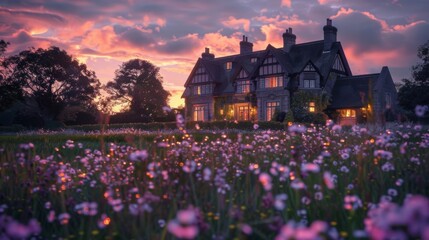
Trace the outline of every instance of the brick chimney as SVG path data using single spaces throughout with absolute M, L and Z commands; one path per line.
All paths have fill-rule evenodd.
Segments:
M 328 51 L 331 49 L 333 42 L 334 44 L 337 40 L 337 28 L 333 26 L 332 25 L 332 20 L 328 18 L 327 21 L 326 25 L 323 27 L 324 35 L 324 51 Z
M 292 32 L 292 28 L 286 29 L 286 31 L 287 32 L 283 33 L 283 49 L 285 52 L 289 52 L 292 46 L 296 44 L 296 34 L 295 36 Z
M 202 53 L 201 57 L 202 55 L 202 59 L 213 60 L 215 57 L 215 55 L 211 53 L 210 54 L 210 50 L 209 48 L 205 48 L 205 52 L 203 53 Z
M 243 34 L 243 39 L 240 43 L 240 54 L 244 54 L 253 52 L 253 44 L 254 43 L 248 42 L 248 38 L 244 35 Z

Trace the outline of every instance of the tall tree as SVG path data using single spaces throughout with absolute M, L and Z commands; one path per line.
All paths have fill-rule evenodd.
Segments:
M 398 93 L 398 100 L 400 105 L 409 113 L 414 113 L 414 110 L 417 105 L 429 105 L 429 94 L 427 94 L 429 91 L 429 40 L 426 43 L 419 47 L 417 55 L 422 61 L 412 67 L 413 70 L 412 75 L 413 79 L 403 79 L 403 84 Z
M 119 103 L 128 105 L 131 112 L 139 116 L 139 120 L 143 122 L 151 122 L 163 117 L 163 112 L 162 107 L 167 105 L 168 98 L 171 94 L 162 87 L 162 77 L 159 72 L 159 68 L 147 61 L 138 59 L 133 59 L 122 64 L 118 70 L 116 70 L 114 80 L 107 83 L 106 87 L 106 91 L 111 94 L 111 98 Z
M 48 49 L 32 49 L 24 51 L 7 59 L 8 64 L 13 66 L 13 72 L 8 78 L 9 82 L 21 87 L 24 99 L 35 101 L 44 116 L 51 119 L 57 119 L 58 115 L 68 106 L 86 106 L 90 105 L 99 92 L 100 83 L 93 71 L 88 70 L 86 64 L 80 64 L 77 60 L 72 58 L 67 52 L 56 47 L 51 47 Z
M 5 110 L 18 100 L 22 100 L 22 92 L 19 86 L 7 78 L 11 75 L 11 66 L 6 60 L 5 53 L 7 48 L 10 43 L 0 39 L 0 97 L 0 111 Z

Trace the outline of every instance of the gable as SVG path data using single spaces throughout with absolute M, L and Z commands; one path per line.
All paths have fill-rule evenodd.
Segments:
M 191 82 L 192 84 L 208 82 L 210 81 L 210 78 L 208 73 L 205 67 L 200 64 L 196 70 L 192 78 Z
M 249 74 L 243 69 L 241 69 L 241 70 L 237 76 L 237 79 L 241 79 L 248 78 L 249 76 Z
M 267 75 L 272 75 L 277 74 L 284 73 L 284 70 L 277 58 L 272 54 L 268 54 L 261 65 L 260 64 L 259 69 L 258 71 L 260 76 Z
M 342 72 L 346 72 L 345 69 L 343 62 L 341 59 L 340 55 L 338 53 L 335 58 L 334 64 L 333 64 L 332 68 L 335 70 Z

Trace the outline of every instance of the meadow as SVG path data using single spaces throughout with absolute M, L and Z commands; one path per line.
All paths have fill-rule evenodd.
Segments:
M 254 130 L 205 130 L 198 126 L 189 130 L 143 131 L 131 129 L 95 133 L 73 132 L 36 132 L 0 137 L 0 239 L 144 239 L 408 239 L 429 239 L 429 131 L 418 125 L 395 125 L 388 129 L 369 130 L 363 126 L 344 129 L 337 125 L 329 124 L 325 126 L 310 126 L 292 125 L 284 130 L 261 130 L 256 124 Z

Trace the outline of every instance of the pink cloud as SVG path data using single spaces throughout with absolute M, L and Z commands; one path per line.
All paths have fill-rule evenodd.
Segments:
M 415 21 L 408 24 L 401 25 L 397 25 L 393 26 L 393 29 L 396 31 L 405 31 L 418 25 L 419 24 L 423 24 L 427 22 L 423 20 L 419 20 L 421 21 Z
M 238 30 L 238 29 L 242 28 L 245 30 L 243 31 L 249 32 L 250 28 L 250 21 L 251 20 L 242 18 L 238 19 L 232 16 L 231 16 L 227 19 L 229 20 L 222 21 L 222 24 L 227 27 L 233 28 Z
M 282 0 L 281 2 L 281 6 L 285 6 L 289 8 L 291 8 L 292 0 Z

